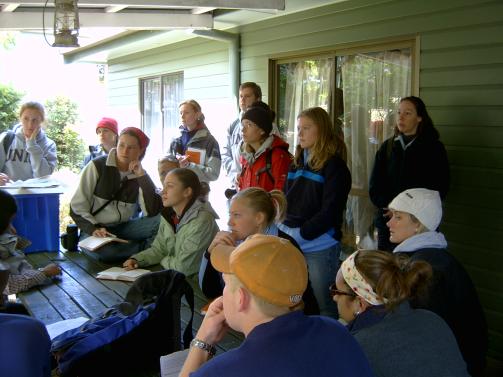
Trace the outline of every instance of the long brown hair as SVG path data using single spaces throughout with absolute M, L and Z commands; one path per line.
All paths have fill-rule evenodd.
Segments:
M 409 257 L 376 250 L 360 250 L 355 257 L 355 267 L 373 289 L 378 297 L 387 299 L 386 309 L 391 310 L 402 302 L 411 298 L 424 297 L 428 290 L 432 275 L 432 267 L 426 261 L 412 261 Z
M 307 162 L 312 169 L 316 171 L 321 170 L 326 163 L 328 159 L 335 155 L 347 162 L 347 152 L 342 129 L 340 122 L 333 124 L 327 112 L 320 107 L 313 107 L 304 110 L 299 114 L 297 118 L 306 117 L 310 119 L 315 125 L 318 131 L 318 138 L 314 145 L 310 150 L 309 157 Z M 300 145 L 297 145 L 293 164 L 297 167 L 301 166 L 303 151 Z

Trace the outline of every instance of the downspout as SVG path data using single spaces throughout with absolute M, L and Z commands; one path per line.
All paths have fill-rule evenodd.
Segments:
M 230 94 L 234 104 L 238 105 L 240 77 L 240 35 L 238 34 L 217 30 L 195 30 L 191 33 L 206 38 L 229 43 L 229 65 L 230 87 Z

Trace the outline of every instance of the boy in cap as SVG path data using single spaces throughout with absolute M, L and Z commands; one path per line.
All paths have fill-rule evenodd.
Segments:
M 86 166 L 91 160 L 95 158 L 103 155 L 107 155 L 111 149 L 117 147 L 118 135 L 118 124 L 116 120 L 112 118 L 104 117 L 97 123 L 96 129 L 96 133 L 98 136 L 100 144 L 96 145 L 89 145 L 89 153 L 84 159 L 82 167 Z
M 142 166 L 141 161 L 145 155 L 150 140 L 141 130 L 135 127 L 127 127 L 120 132 L 117 148 L 113 148 L 108 155 L 101 156 L 91 161 L 82 171 L 79 185 L 70 203 L 70 215 L 81 230 L 81 238 L 91 236 L 100 237 L 115 236 L 129 241 L 129 243 L 111 242 L 99 248 L 97 252 L 90 251 L 89 255 L 102 261 L 111 263 L 122 262 L 132 255 L 149 247 L 157 233 L 160 220 L 159 214 L 162 208 L 162 202 L 160 197 L 156 192 L 156 186 Z
M 211 304 L 197 334 L 181 372 L 180 376 L 269 376 L 372 376 L 368 362 L 357 343 L 341 324 L 330 318 L 315 316 L 305 316 L 300 308 L 302 304 L 302 295 L 307 285 L 307 269 L 304 257 L 289 241 L 274 236 L 253 235 L 236 248 L 220 245 L 214 248 L 211 254 L 211 261 L 214 267 L 222 273 L 226 285 L 222 296 Z M 215 346 L 223 337 L 230 327 L 245 334 L 246 340 L 238 347 L 208 361 L 215 353 Z

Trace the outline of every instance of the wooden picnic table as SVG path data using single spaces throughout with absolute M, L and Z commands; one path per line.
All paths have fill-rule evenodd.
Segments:
M 47 325 L 63 320 L 81 317 L 93 318 L 98 316 L 111 306 L 122 302 L 131 284 L 127 282 L 96 279 L 96 274 L 112 266 L 98 261 L 81 252 L 47 252 L 28 254 L 27 258 L 34 267 L 42 267 L 52 262 L 58 264 L 62 270 L 62 276 L 51 285 L 36 287 L 18 295 L 33 317 L 37 318 Z M 244 338 L 241 334 L 231 331 L 217 347 L 217 352 L 220 353 L 238 346 Z M 203 317 L 198 310 L 208 302 L 199 290 L 195 290 L 195 309 L 193 326 L 194 335 L 201 324 Z M 182 325 L 182 331 L 190 319 L 190 309 L 187 303 L 183 298 L 181 311 Z M 152 270 L 159 270 L 161 266 L 157 266 Z

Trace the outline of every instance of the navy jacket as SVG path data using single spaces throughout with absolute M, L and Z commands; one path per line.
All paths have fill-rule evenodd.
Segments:
M 343 215 L 351 185 L 351 175 L 345 162 L 337 156 L 332 156 L 320 171 L 314 171 L 306 164 L 302 167 L 295 167 L 292 163 L 290 167 L 285 188 L 288 205 L 287 214 L 284 224 L 291 228 L 300 227 L 300 235 L 307 240 L 312 240 L 328 232 L 332 234 L 335 239 L 340 241 L 342 235 L 341 228 L 343 220 Z

